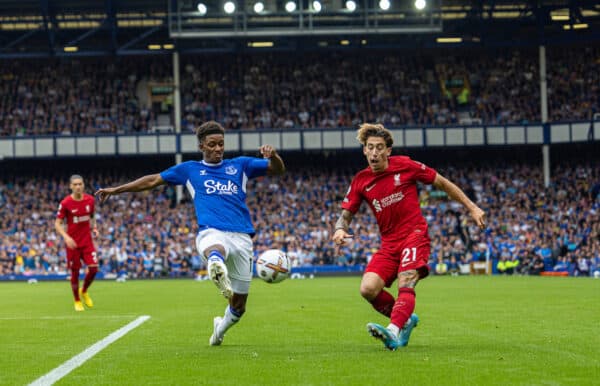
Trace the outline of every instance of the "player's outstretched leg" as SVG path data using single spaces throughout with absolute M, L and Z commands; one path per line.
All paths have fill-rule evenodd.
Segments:
M 400 346 L 400 342 L 396 334 L 390 330 L 376 323 L 367 323 L 367 330 L 370 334 L 372 336 L 382 341 L 385 347 L 390 350 L 394 351 Z
M 216 346 L 221 345 L 222 341 L 223 341 L 224 335 L 219 332 L 219 325 L 220 325 L 223 318 L 219 316 L 218 316 L 213 319 L 213 333 L 210 338 L 208 343 L 212 346 Z
M 86 307 L 91 308 L 94 306 L 93 302 L 88 292 L 83 292 L 83 288 L 80 288 L 79 291 L 80 298 L 81 298 Z
M 413 328 L 417 327 L 419 320 L 418 316 L 414 313 L 413 313 L 400 331 L 398 339 L 400 346 L 404 347 L 408 345 L 409 339 L 412 332 Z
M 209 340 L 209 344 L 212 346 L 216 345 L 220 345 L 223 341 L 226 332 L 234 325 L 240 320 L 245 311 L 237 311 L 228 305 L 225 310 L 224 317 L 215 317 L 213 320 L 213 333 Z
M 208 273 L 210 278 L 220 290 L 222 295 L 229 300 L 233 296 L 233 292 L 228 274 L 227 266 L 225 265 L 223 256 L 217 251 L 212 251 L 208 257 Z

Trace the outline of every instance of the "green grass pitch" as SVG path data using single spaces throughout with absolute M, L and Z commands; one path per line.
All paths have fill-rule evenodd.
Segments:
M 246 315 L 239 324 L 229 331 L 221 347 L 208 347 L 213 316 L 222 314 L 226 304 L 212 283 L 180 280 L 130 281 L 124 283 L 97 281 L 89 291 L 97 306 L 82 313 L 74 313 L 68 282 L 0 283 L 0 385 L 21 385 L 30 383 L 142 314 L 151 318 L 59 381 L 58 385 L 174 385 L 195 384 L 218 385 L 508 385 L 600 385 L 600 280 L 575 278 L 505 277 L 435 277 L 424 280 L 417 288 L 417 309 L 422 322 L 414 331 L 408 347 L 391 353 L 366 333 L 366 322 L 386 323 L 358 294 L 359 277 L 290 280 L 271 286 L 258 280 L 253 282 Z

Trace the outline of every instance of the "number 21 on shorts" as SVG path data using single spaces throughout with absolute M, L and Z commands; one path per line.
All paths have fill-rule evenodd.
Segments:
M 415 262 L 416 261 L 417 253 L 417 249 L 418 248 L 415 247 L 411 248 L 405 248 L 402 250 L 401 267 L 405 267 L 410 264 Z

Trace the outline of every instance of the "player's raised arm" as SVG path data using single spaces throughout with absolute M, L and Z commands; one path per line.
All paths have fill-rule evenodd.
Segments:
M 343 245 L 353 236 L 348 233 L 350 224 L 353 218 L 353 213 L 345 209 L 343 209 L 341 214 L 335 225 L 335 231 L 331 239 L 338 245 Z
M 160 174 L 150 174 L 152 175 L 147 175 L 122 185 L 115 187 L 106 188 L 102 188 L 96 191 L 94 195 L 99 197 L 101 203 L 105 202 L 109 196 L 118 194 L 126 192 L 136 192 L 148 190 L 152 189 L 158 186 L 166 184 Z
M 267 175 L 282 175 L 285 171 L 285 166 L 283 161 L 274 148 L 270 145 L 262 145 L 259 150 L 263 157 L 269 159 L 269 164 L 267 168 Z
M 485 212 L 469 199 L 463 191 L 456 185 L 438 173 L 435 178 L 433 185 L 437 188 L 442 190 L 447 193 L 450 198 L 460 203 L 469 210 L 471 216 L 475 222 L 481 229 L 485 229 Z

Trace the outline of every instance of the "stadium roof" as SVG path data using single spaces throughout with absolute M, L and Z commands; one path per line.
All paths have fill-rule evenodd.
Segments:
M 287 0 L 261 0 L 265 9 L 258 13 L 253 7 L 258 0 L 232 0 L 238 8 L 230 15 L 223 11 L 223 0 L 0 0 L 0 58 L 45 56 L 153 54 L 171 52 L 232 52 L 259 47 L 263 49 L 288 49 L 330 47 L 431 47 L 447 44 L 474 45 L 531 45 L 600 40 L 600 5 L 595 1 L 577 0 L 563 1 L 425 0 L 426 9 L 416 10 L 414 0 L 387 0 L 390 9 L 383 10 L 379 0 L 353 0 L 356 11 L 352 12 L 347 0 L 319 0 L 318 11 L 313 0 L 294 0 L 298 7 L 291 13 L 285 10 Z M 205 4 L 205 12 L 200 12 L 199 3 Z

